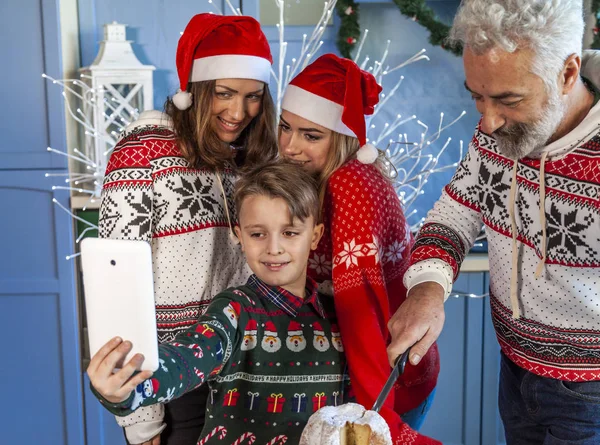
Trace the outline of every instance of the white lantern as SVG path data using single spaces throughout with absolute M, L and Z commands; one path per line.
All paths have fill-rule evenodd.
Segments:
M 91 66 L 80 68 L 81 78 L 88 88 L 82 89 L 82 100 L 83 106 L 82 117 L 86 122 L 85 129 L 85 151 L 83 156 L 92 161 L 95 174 L 100 180 L 104 174 L 108 158 L 117 140 L 119 133 L 130 123 L 137 119 L 140 112 L 153 109 L 153 76 L 154 66 L 142 64 L 135 55 L 131 46 L 131 41 L 126 41 L 126 25 L 114 22 L 104 25 L 104 39 L 100 44 L 99 52 Z M 99 197 L 102 184 L 99 180 L 94 183 L 95 195 Z

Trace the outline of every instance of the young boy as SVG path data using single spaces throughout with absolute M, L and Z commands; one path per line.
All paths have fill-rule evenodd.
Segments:
M 323 406 L 343 404 L 347 379 L 344 371 L 345 359 L 336 324 L 332 300 L 317 294 L 316 285 L 306 274 L 309 253 L 316 248 L 324 228 L 319 222 L 319 201 L 314 180 L 295 165 L 279 161 L 251 171 L 236 184 L 235 201 L 240 223 L 234 228 L 253 273 L 246 285 L 228 289 L 218 294 L 195 326 L 177 336 L 174 342 L 159 346 L 161 367 L 153 373 L 142 372 L 132 377 L 144 358 L 136 356 L 116 374 L 111 373 L 116 363 L 124 358 L 132 345 L 117 338 L 105 345 L 92 359 L 87 371 L 97 396 L 107 409 L 117 415 L 127 415 L 140 406 L 169 402 L 207 381 L 210 388 L 205 427 L 199 440 L 199 445 L 256 443 L 273 445 L 285 443 L 297 444 L 303 429 L 311 414 Z

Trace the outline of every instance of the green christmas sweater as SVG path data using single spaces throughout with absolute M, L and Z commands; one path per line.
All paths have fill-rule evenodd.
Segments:
M 114 405 L 95 393 L 107 409 L 118 416 L 126 416 L 141 406 L 167 402 L 207 382 L 210 388 L 205 424 L 197 445 L 221 444 L 225 445 L 260 444 L 297 444 L 302 431 L 310 416 L 321 407 L 345 403 L 352 399 L 345 364 L 345 358 L 331 298 L 317 294 L 315 283 L 309 279 L 304 300 L 278 287 L 269 287 L 252 275 L 245 286 L 228 289 L 215 297 L 204 314 L 195 325 L 177 336 L 174 341 L 159 346 L 160 366 L 151 378 L 141 383 L 126 401 Z

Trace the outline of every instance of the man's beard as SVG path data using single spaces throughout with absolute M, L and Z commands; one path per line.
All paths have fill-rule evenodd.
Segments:
M 565 106 L 561 100 L 557 90 L 554 90 L 550 95 L 546 106 L 541 116 L 537 121 L 530 123 L 518 123 L 506 128 L 502 128 L 493 133 L 493 136 L 496 140 L 500 153 L 512 159 L 517 160 L 523 158 L 532 153 L 546 146 L 548 142 L 559 126 L 566 112 Z

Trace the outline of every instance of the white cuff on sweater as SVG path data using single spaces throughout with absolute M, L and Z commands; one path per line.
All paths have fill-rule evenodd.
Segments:
M 162 432 L 167 427 L 161 420 L 155 420 L 157 421 L 141 422 L 125 427 L 125 434 L 129 443 L 133 445 L 136 444 L 140 444 L 150 440 Z
M 441 285 L 445 292 L 444 301 L 448 299 L 452 290 L 453 278 L 453 272 L 452 267 L 442 260 L 436 258 L 432 258 L 418 262 L 410 267 L 405 274 L 403 280 L 407 291 L 419 284 L 426 282 L 435 282 Z

